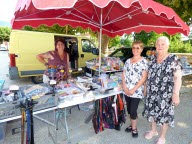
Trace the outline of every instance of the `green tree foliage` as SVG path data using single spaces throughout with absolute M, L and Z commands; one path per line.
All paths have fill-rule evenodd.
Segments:
M 114 37 L 116 38 L 110 38 L 108 47 L 110 48 L 114 47 L 118 47 L 117 48 L 121 46 L 120 39 L 122 37 L 118 36 Z
M 191 20 L 192 12 L 192 7 L 191 9 L 192 4 L 192 0 L 155 0 L 155 1 L 160 3 L 164 5 L 172 8 L 185 22 L 187 22 L 188 25 L 192 24 L 192 18 Z
M 192 47 L 190 43 L 184 43 L 184 42 L 179 39 L 181 39 L 181 35 L 179 34 L 175 34 L 177 35 L 170 36 L 170 46 L 169 51 L 173 53 L 192 53 Z
M 154 32 L 147 33 L 143 31 L 139 33 L 135 33 L 133 34 L 134 40 L 141 40 L 144 44 L 146 46 L 155 46 L 155 43 L 158 37 L 163 35 L 168 37 L 170 41 L 170 45 L 169 52 L 174 53 L 192 53 L 192 47 L 190 42 L 185 42 L 181 41 L 181 36 L 180 34 L 176 34 L 171 36 L 166 33 L 158 34 Z M 117 47 L 118 49 L 121 45 L 121 37 L 118 36 L 110 40 L 110 46 Z M 131 39 L 130 41 L 129 39 L 130 44 L 132 43 Z M 128 36 L 131 37 L 131 35 Z
M 113 48 L 114 47 L 118 48 L 123 46 L 126 47 L 130 47 L 132 43 L 133 39 L 132 41 L 132 35 L 125 34 L 122 36 L 117 36 L 114 38 L 110 38 L 109 43 L 109 48 Z
M 134 35 L 134 40 L 140 40 L 145 44 L 143 45 L 150 46 L 155 46 L 155 42 L 158 37 L 162 35 L 166 35 L 164 34 L 166 33 L 158 34 L 154 32 L 147 33 L 143 31 L 139 32 L 141 33 L 134 33 L 133 37 Z
M 146 33 L 143 31 L 142 32 L 134 34 L 134 39 L 136 40 L 140 40 L 144 42 L 145 46 L 155 46 L 155 43 L 158 37 L 163 35 L 168 37 L 170 41 L 170 43 L 169 52 L 174 53 L 191 53 L 192 51 L 192 47 L 190 43 L 186 43 L 182 41 L 181 40 L 181 34 L 176 34 L 171 36 L 166 33 L 164 33 L 158 34 L 154 32 Z
M 121 38 L 121 42 L 120 40 L 121 44 L 122 45 L 126 47 L 130 47 L 132 43 L 132 35 L 124 34 Z
M 8 27 L 0 27 L 0 43 L 2 43 L 4 41 L 9 41 L 10 37 L 11 29 Z

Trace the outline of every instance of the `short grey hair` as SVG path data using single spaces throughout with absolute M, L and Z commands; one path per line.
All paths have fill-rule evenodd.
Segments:
M 156 45 L 158 41 L 161 40 L 165 40 L 166 44 L 169 46 L 170 45 L 170 41 L 169 41 L 168 37 L 164 36 L 160 36 L 156 41 Z

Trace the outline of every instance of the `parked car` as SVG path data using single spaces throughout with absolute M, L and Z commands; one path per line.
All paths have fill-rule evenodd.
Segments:
M 125 64 L 125 62 L 127 59 L 132 57 L 133 56 L 131 47 L 124 47 L 117 49 L 107 57 L 119 57 Z M 141 54 L 143 57 L 149 57 L 147 56 L 151 55 L 155 53 L 155 47 L 144 47 L 144 48 Z
M 8 50 L 6 46 L 3 44 L 1 44 L 0 47 L 0 51 L 7 51 Z

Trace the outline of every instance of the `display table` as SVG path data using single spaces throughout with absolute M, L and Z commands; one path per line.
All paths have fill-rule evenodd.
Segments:
M 33 111 L 33 115 L 34 115 L 47 112 L 52 111 L 57 109 L 57 107 L 53 107 L 49 108 L 46 109 L 42 110 L 41 110 L 34 112 Z M 21 115 L 12 117 L 9 118 L 1 119 L 0 122 L 1 123 L 10 121 L 18 119 L 22 118 L 21 117 Z
M 58 127 L 58 123 L 60 120 L 60 114 L 63 113 L 64 113 L 64 122 L 63 127 L 65 128 L 67 137 L 67 141 L 69 141 L 70 137 L 69 136 L 69 132 L 67 122 L 67 108 L 71 106 L 77 105 L 78 104 L 82 104 L 88 102 L 93 101 L 104 98 L 115 95 L 122 93 L 122 91 L 117 91 L 111 90 L 107 92 L 102 94 L 97 91 L 87 92 L 89 93 L 79 96 L 75 97 L 75 96 L 71 99 L 67 99 L 67 98 L 60 101 L 59 101 L 57 106 L 52 107 L 41 110 L 36 110 L 38 111 L 33 112 L 34 118 L 36 118 L 48 124 L 48 126 L 54 126 L 57 134 Z M 47 120 L 43 119 L 36 115 L 38 114 L 50 112 L 50 111 L 54 111 L 54 116 L 55 118 L 54 123 L 51 123 Z M 19 116 L 8 117 L 10 118 L 5 118 L 0 120 L 0 123 L 2 123 L 18 119 L 22 118 L 21 117 L 21 115 L 17 115 Z M 57 139 L 56 140 L 52 137 L 51 137 L 55 143 L 57 143 Z M 55 137 L 57 138 L 57 136 Z M 57 97 L 57 94 L 56 95 Z
M 123 93 L 123 91 L 117 91 L 111 90 L 103 94 L 98 92 L 97 91 L 93 92 L 93 96 L 91 92 L 91 95 L 89 95 L 89 93 L 86 95 L 79 97 L 74 98 L 69 100 L 66 100 L 59 102 L 58 106 L 57 106 L 59 114 L 57 117 L 56 123 L 56 127 L 58 128 L 58 124 L 59 118 L 61 113 L 64 113 L 64 123 L 63 125 L 66 130 L 67 139 L 68 143 L 70 139 L 68 128 L 67 119 L 67 113 L 66 108 L 72 106 L 79 104 L 83 104 L 84 103 L 93 101 L 104 98 L 112 96 Z
M 99 93 L 94 96 L 90 96 L 88 95 L 80 97 L 78 97 L 68 101 L 69 100 L 67 100 L 60 102 L 59 103 L 57 107 L 60 109 L 72 106 L 79 104 L 81 104 L 92 101 L 108 97 L 113 95 L 117 95 L 118 94 L 123 93 L 123 91 L 116 91 L 112 90 L 104 94 Z
M 189 69 L 183 69 L 182 74 L 182 76 L 185 76 L 192 75 L 192 68 L 187 68 Z

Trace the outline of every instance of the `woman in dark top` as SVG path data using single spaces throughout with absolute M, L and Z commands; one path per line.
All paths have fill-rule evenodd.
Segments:
M 65 78 L 63 79 L 66 80 L 67 78 L 67 77 L 69 69 L 69 58 L 68 54 L 65 50 L 65 48 L 66 48 L 63 40 L 57 40 L 55 43 L 55 50 L 53 51 L 49 51 L 45 53 L 42 53 L 37 55 L 37 59 L 42 63 L 48 68 L 49 67 L 57 67 L 57 69 L 63 69 L 66 74 Z M 47 79 L 45 75 L 47 75 L 47 69 L 44 74 L 45 74 L 43 78 L 44 83 L 47 83 L 49 79 Z

